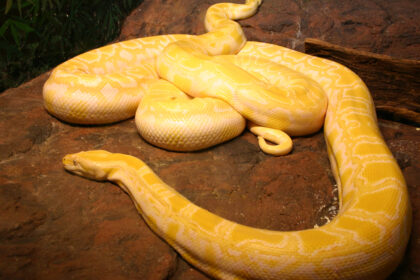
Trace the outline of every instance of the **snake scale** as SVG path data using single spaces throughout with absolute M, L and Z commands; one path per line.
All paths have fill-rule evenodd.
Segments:
M 80 55 L 56 67 L 44 87 L 43 91 L 46 110 L 66 122 L 87 124 L 110 123 L 136 116 L 136 124 L 142 137 L 152 144 L 169 150 L 188 151 L 206 148 L 239 135 L 247 124 L 251 131 L 258 135 L 260 147 L 266 152 L 277 155 L 288 153 L 291 149 L 290 136 L 314 133 L 324 125 L 325 138 L 332 169 L 339 188 L 340 212 L 331 222 L 318 228 L 284 232 L 252 228 L 223 219 L 193 204 L 165 183 L 142 161 L 131 156 L 98 150 L 67 155 L 62 159 L 66 170 L 91 179 L 113 181 L 129 194 L 138 210 L 151 229 L 165 240 L 189 262 L 212 277 L 220 279 L 384 279 L 396 268 L 403 256 L 411 231 L 411 208 L 403 175 L 382 137 L 378 127 L 373 102 L 367 87 L 357 75 L 340 64 L 275 45 L 259 42 L 247 42 L 239 24 L 233 21 L 253 15 L 261 4 L 261 0 L 249 0 L 244 4 L 221 3 L 211 6 L 207 11 L 205 24 L 209 32 L 199 36 L 185 35 L 166 35 L 136 39 L 109 45 Z

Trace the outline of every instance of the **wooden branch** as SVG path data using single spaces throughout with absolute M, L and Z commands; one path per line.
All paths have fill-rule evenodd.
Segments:
M 328 43 L 317 39 L 307 38 L 305 41 L 305 52 L 309 54 L 333 60 L 346 66 L 359 75 L 367 85 L 373 97 L 379 117 L 387 118 L 416 125 L 420 125 L 420 61 L 416 60 L 402 59 L 398 59 L 383 55 L 348 48 Z

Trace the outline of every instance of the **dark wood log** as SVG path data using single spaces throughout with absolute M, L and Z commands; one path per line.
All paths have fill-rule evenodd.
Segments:
M 403 59 L 399 59 L 388 56 L 353 49 L 336 45 L 316 39 L 310 38 L 305 39 L 305 52 L 309 54 L 333 60 L 346 66 L 359 75 L 366 83 L 372 94 L 379 117 L 391 119 L 416 125 L 420 125 L 420 61 L 416 60 Z

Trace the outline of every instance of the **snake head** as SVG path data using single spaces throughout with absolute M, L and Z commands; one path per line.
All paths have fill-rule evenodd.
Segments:
M 64 157 L 62 161 L 65 169 L 70 172 L 78 175 L 84 177 L 95 180 L 102 181 L 107 180 L 107 177 L 110 172 L 112 168 L 106 165 L 107 160 L 112 154 L 109 152 L 101 150 L 96 150 L 94 151 L 81 152 L 73 154 L 69 154 Z

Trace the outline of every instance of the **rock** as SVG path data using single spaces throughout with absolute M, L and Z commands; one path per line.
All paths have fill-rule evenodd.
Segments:
M 185 262 L 164 242 L 150 231 L 138 214 L 128 196 L 113 184 L 90 181 L 65 172 L 60 163 L 64 154 L 93 149 L 102 149 L 134 155 L 144 160 L 165 181 L 195 203 L 223 217 L 251 226 L 279 230 L 303 229 L 322 224 L 335 215 L 338 207 L 336 192 L 327 156 L 322 132 L 306 137 L 295 137 L 293 153 L 285 157 L 270 157 L 259 151 L 255 137 L 247 132 L 227 143 L 204 151 L 192 153 L 175 153 L 155 148 L 144 142 L 137 133 L 133 120 L 102 126 L 80 126 L 63 123 L 46 113 L 42 101 L 42 86 L 50 73 L 46 73 L 19 87 L 7 90 L 0 97 L 0 279 L 97 279 L 209 279 Z M 419 35 L 418 13 L 413 1 L 363 1 L 272 1 L 266 0 L 255 17 L 241 21 L 247 35 L 251 39 L 280 44 L 302 50 L 306 36 L 315 37 L 341 45 L 408 58 L 418 58 L 420 46 L 416 39 Z M 413 206 L 414 220 L 412 239 L 404 262 L 390 279 L 414 279 L 420 275 L 420 185 L 420 131 L 415 127 L 395 122 L 380 120 L 380 127 L 391 150 L 396 157 L 406 178 Z M 204 32 L 202 21 L 209 3 L 198 1 L 158 1 L 146 1 L 137 8 L 125 22 L 120 40 L 142 36 L 171 33 L 185 33 L 198 34 Z
M 358 0 L 335 1 L 321 0 L 301 1 L 279 0 L 264 0 L 257 14 L 250 18 L 240 21 L 249 40 L 261 41 L 280 45 L 303 51 L 305 38 L 317 38 L 335 44 L 360 50 L 389 55 L 397 58 L 420 59 L 420 43 L 419 39 L 420 29 L 420 10 L 416 1 Z M 222 1 L 166 0 L 146 0 L 131 13 L 124 23 L 119 40 L 163 34 L 185 33 L 190 34 L 200 34 L 205 32 L 203 22 L 206 10 L 210 5 Z M 239 3 L 243 1 L 231 1 Z

